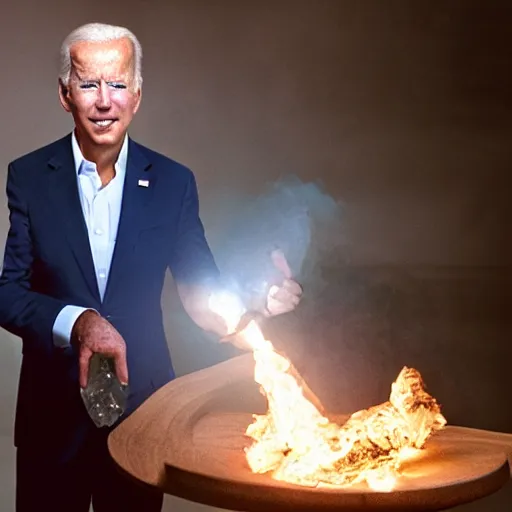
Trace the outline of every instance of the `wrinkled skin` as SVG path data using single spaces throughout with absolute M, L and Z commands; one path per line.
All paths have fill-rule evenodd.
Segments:
M 129 126 L 140 105 L 141 97 L 141 90 L 137 85 L 134 74 L 133 51 L 131 43 L 127 38 L 103 43 L 93 42 L 78 42 L 71 47 L 70 54 L 72 67 L 68 84 L 59 83 L 59 96 L 61 104 L 66 111 L 72 114 L 75 124 L 75 134 L 82 153 L 86 159 L 96 163 L 99 175 L 105 185 L 115 174 L 114 166 Z
M 71 343 L 79 347 L 79 384 L 84 389 L 87 385 L 90 360 L 94 353 L 99 353 L 112 358 L 114 362 L 116 374 L 121 384 L 128 385 L 128 371 L 126 357 L 126 345 L 124 339 L 114 327 L 104 318 L 94 311 L 88 310 L 81 314 L 75 323 L 71 337 Z

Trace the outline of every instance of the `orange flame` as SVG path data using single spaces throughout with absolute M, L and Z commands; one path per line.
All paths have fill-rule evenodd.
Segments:
M 306 398 L 295 378 L 290 374 L 291 364 L 288 359 L 274 351 L 272 343 L 265 339 L 257 323 L 252 320 L 241 333 L 254 351 L 255 367 L 255 379 L 268 401 L 268 412 L 264 415 L 255 415 L 253 423 L 247 427 L 246 434 L 255 441 L 246 451 L 246 458 L 251 470 L 257 473 L 270 473 L 274 479 L 309 486 L 325 485 L 343 486 L 364 482 L 372 489 L 382 491 L 392 491 L 399 475 L 401 463 L 422 449 L 432 433 L 443 428 L 446 422 L 435 399 L 427 393 L 420 374 L 415 369 L 404 367 L 392 387 L 389 401 L 369 409 L 356 412 L 341 426 L 331 422 Z

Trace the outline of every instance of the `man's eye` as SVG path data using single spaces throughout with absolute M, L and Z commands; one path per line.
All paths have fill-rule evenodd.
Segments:
M 112 82 L 114 83 L 109 83 L 109 87 L 110 86 L 116 89 L 126 89 L 126 85 L 122 83 Z
M 97 84 L 91 83 L 82 83 L 81 85 L 80 83 L 80 88 L 83 89 L 89 89 L 97 87 Z

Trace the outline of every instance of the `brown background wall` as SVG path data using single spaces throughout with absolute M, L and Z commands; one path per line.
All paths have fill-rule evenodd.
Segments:
M 6 169 L 9 161 L 72 130 L 71 120 L 59 106 L 57 96 L 58 49 L 63 38 L 77 25 L 94 20 L 126 25 L 138 35 L 145 52 L 143 102 L 130 133 L 135 139 L 188 165 L 195 171 L 199 184 L 202 214 L 213 249 L 221 251 L 226 225 L 240 207 L 286 173 L 315 182 L 343 206 L 343 214 L 330 240 L 344 236 L 344 250 L 322 275 L 322 286 L 309 279 L 309 302 L 292 318 L 276 322 L 276 334 L 300 363 L 319 391 L 326 388 L 326 359 L 349 366 L 337 386 L 353 397 L 342 402 L 343 407 L 361 407 L 381 398 L 400 364 L 418 364 L 451 410 L 454 420 L 487 428 L 511 429 L 507 372 L 510 365 L 510 199 L 512 88 L 511 4 L 506 1 L 461 1 L 205 0 L 78 2 L 21 0 L 3 4 L 0 19 L 0 58 L 2 63 L 0 168 Z M 170 347 L 180 374 L 228 355 L 214 348 L 185 319 L 170 285 L 165 293 Z M 0 347 L 0 432 L 6 441 L 2 452 L 12 461 L 10 437 L 20 354 L 18 340 L 2 331 Z M 9 464 L 0 476 L 0 487 L 10 505 L 12 478 Z M 481 510 L 507 510 L 511 492 L 487 503 Z M 8 224 L 5 198 L 1 201 L 0 234 L 4 239 Z M 373 376 L 361 387 L 356 370 Z M 310 333 L 299 326 L 312 320 L 318 328 Z M 343 327 L 333 319 L 344 311 Z M 491 405 L 494 396 L 502 405 Z

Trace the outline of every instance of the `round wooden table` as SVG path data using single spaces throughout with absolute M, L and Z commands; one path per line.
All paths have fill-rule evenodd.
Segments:
M 130 478 L 134 478 L 143 485 L 155 486 L 167 493 L 192 501 L 226 509 L 253 512 L 273 510 L 313 511 L 430 511 L 443 510 L 484 497 L 498 490 L 510 480 L 512 453 L 512 435 L 453 426 L 448 426 L 428 440 L 427 447 L 420 457 L 405 464 L 396 488 L 391 492 L 376 492 L 362 485 L 335 489 L 324 487 L 310 488 L 277 481 L 266 475 L 253 474 L 246 463 L 243 449 L 252 441 L 245 436 L 245 430 L 252 421 L 252 413 L 265 413 L 266 402 L 253 379 L 254 361 L 251 354 L 245 354 L 206 369 L 176 379 L 159 390 L 111 433 L 108 440 L 110 452 L 120 469 Z M 330 419 L 343 421 L 342 415 Z

